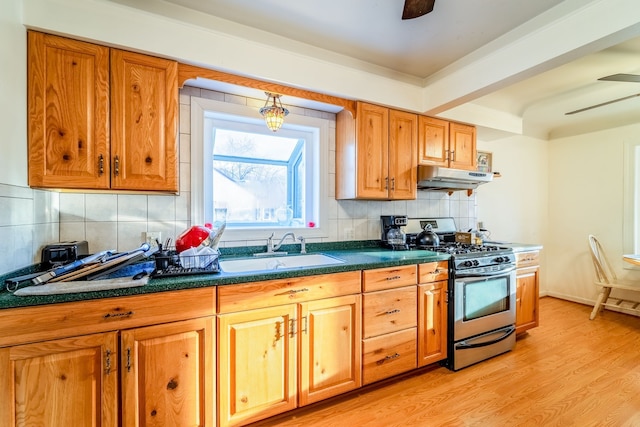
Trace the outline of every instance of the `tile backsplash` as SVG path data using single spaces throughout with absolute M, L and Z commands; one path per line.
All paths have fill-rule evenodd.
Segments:
M 12 186 L 0 185 L 0 234 L 3 244 L 0 249 L 0 275 L 39 261 L 43 244 L 59 241 L 88 240 L 90 252 L 113 249 L 121 251 L 137 247 L 143 239 L 143 233 L 150 231 L 161 231 L 163 238 L 174 238 L 190 225 L 190 101 L 193 96 L 262 107 L 264 101 L 186 86 L 180 93 L 180 195 L 150 195 L 71 193 L 59 193 Z M 379 215 L 406 214 L 411 217 L 424 216 L 449 216 L 454 218 L 459 229 L 475 228 L 477 214 L 476 195 L 467 196 L 465 190 L 453 193 L 419 191 L 417 201 L 358 201 L 334 199 L 334 188 L 330 188 L 327 199 L 330 230 L 328 239 L 310 239 L 309 242 L 378 239 L 380 235 Z M 298 114 L 319 115 L 329 119 L 335 129 L 335 114 L 293 107 Z M 222 246 L 265 245 L 267 236 L 262 239 L 251 241 L 222 241 Z M 335 161 L 330 163 L 330 182 L 335 184 Z M 329 156 L 335 159 L 335 139 L 332 137 Z M 344 230 L 353 229 L 353 235 L 345 235 Z
M 0 275 L 40 261 L 41 248 L 47 243 L 59 241 L 59 194 L 54 192 L 35 190 L 28 188 L 0 184 L 0 246 Z

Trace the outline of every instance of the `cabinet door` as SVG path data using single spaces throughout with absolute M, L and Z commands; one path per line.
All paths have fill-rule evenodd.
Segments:
M 360 295 L 345 296 L 309 302 L 301 304 L 299 325 L 300 341 L 300 405 L 305 405 L 361 387 L 361 351 L 360 338 L 361 306 Z
M 518 269 L 516 275 L 516 333 L 519 334 L 527 330 L 538 326 L 539 322 L 538 311 L 538 306 L 539 296 L 538 292 L 539 280 L 539 267 L 531 267 Z
M 387 199 L 389 192 L 389 160 L 388 156 L 389 120 L 389 114 L 387 108 L 369 104 L 359 103 L 357 110 L 357 178 L 357 198 Z
M 110 426 L 114 427 L 118 425 L 118 380 L 117 333 L 112 332 L 9 347 L 0 349 L 0 423 L 4 426 L 45 426 L 49 427 L 90 426 Z
M 112 189 L 153 190 L 177 192 L 177 136 L 178 102 L 177 62 L 135 53 L 112 49 L 111 54 L 111 125 L 113 174 Z
M 214 318 L 210 317 L 129 330 L 121 332 L 121 357 L 123 426 L 215 426 L 216 422 L 214 415 L 215 363 Z
M 449 121 L 423 116 L 419 116 L 418 131 L 418 163 L 422 165 L 434 165 L 448 167 L 449 159 Z
M 450 167 L 453 168 L 469 170 L 477 170 L 476 129 L 472 126 L 455 123 L 451 123 L 450 128 L 450 148 L 451 154 Z
M 417 115 L 405 112 L 393 110 L 389 110 L 389 198 L 397 200 L 415 199 L 417 190 Z
M 421 367 L 447 358 L 447 281 L 440 281 L 432 283 L 418 285 L 418 366 Z
M 220 315 L 218 319 L 218 370 L 219 426 L 242 425 L 296 408 L 296 366 L 297 342 L 294 324 L 297 307 L 294 303 L 289 305 Z
M 77 188 L 88 188 L 107 189 L 110 183 L 109 158 L 109 49 L 101 46 L 36 32 L 28 32 L 28 141 L 29 185 L 34 187 Z

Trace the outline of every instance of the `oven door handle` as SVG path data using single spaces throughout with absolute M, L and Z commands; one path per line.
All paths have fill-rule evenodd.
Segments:
M 501 341 L 507 338 L 515 332 L 516 328 L 511 324 L 505 331 L 503 335 L 493 340 L 473 344 L 469 344 L 466 340 L 455 344 L 456 349 L 469 349 L 482 347 L 492 345 Z
M 484 271 L 480 268 L 476 269 L 474 268 L 466 270 L 456 270 L 455 275 L 458 278 L 475 277 L 494 276 L 503 275 L 516 269 L 516 265 L 505 265 L 501 266 L 497 269 L 489 271 Z

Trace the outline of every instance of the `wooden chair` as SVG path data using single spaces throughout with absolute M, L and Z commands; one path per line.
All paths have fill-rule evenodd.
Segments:
M 593 311 L 591 312 L 590 319 L 593 320 L 600 311 L 605 307 L 610 307 L 633 312 L 640 314 L 640 302 L 618 298 L 610 297 L 611 291 L 615 289 L 640 292 L 640 282 L 635 282 L 619 280 L 611 266 L 601 245 L 595 236 L 589 234 L 589 243 L 596 274 L 595 285 L 602 288 L 597 298 Z

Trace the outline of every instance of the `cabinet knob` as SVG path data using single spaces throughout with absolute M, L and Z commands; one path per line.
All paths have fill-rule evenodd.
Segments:
M 119 176 L 119 157 L 117 156 L 115 156 L 114 163 L 114 176 Z
M 98 175 L 101 176 L 104 174 L 104 156 L 101 154 L 100 153 L 98 160 Z

